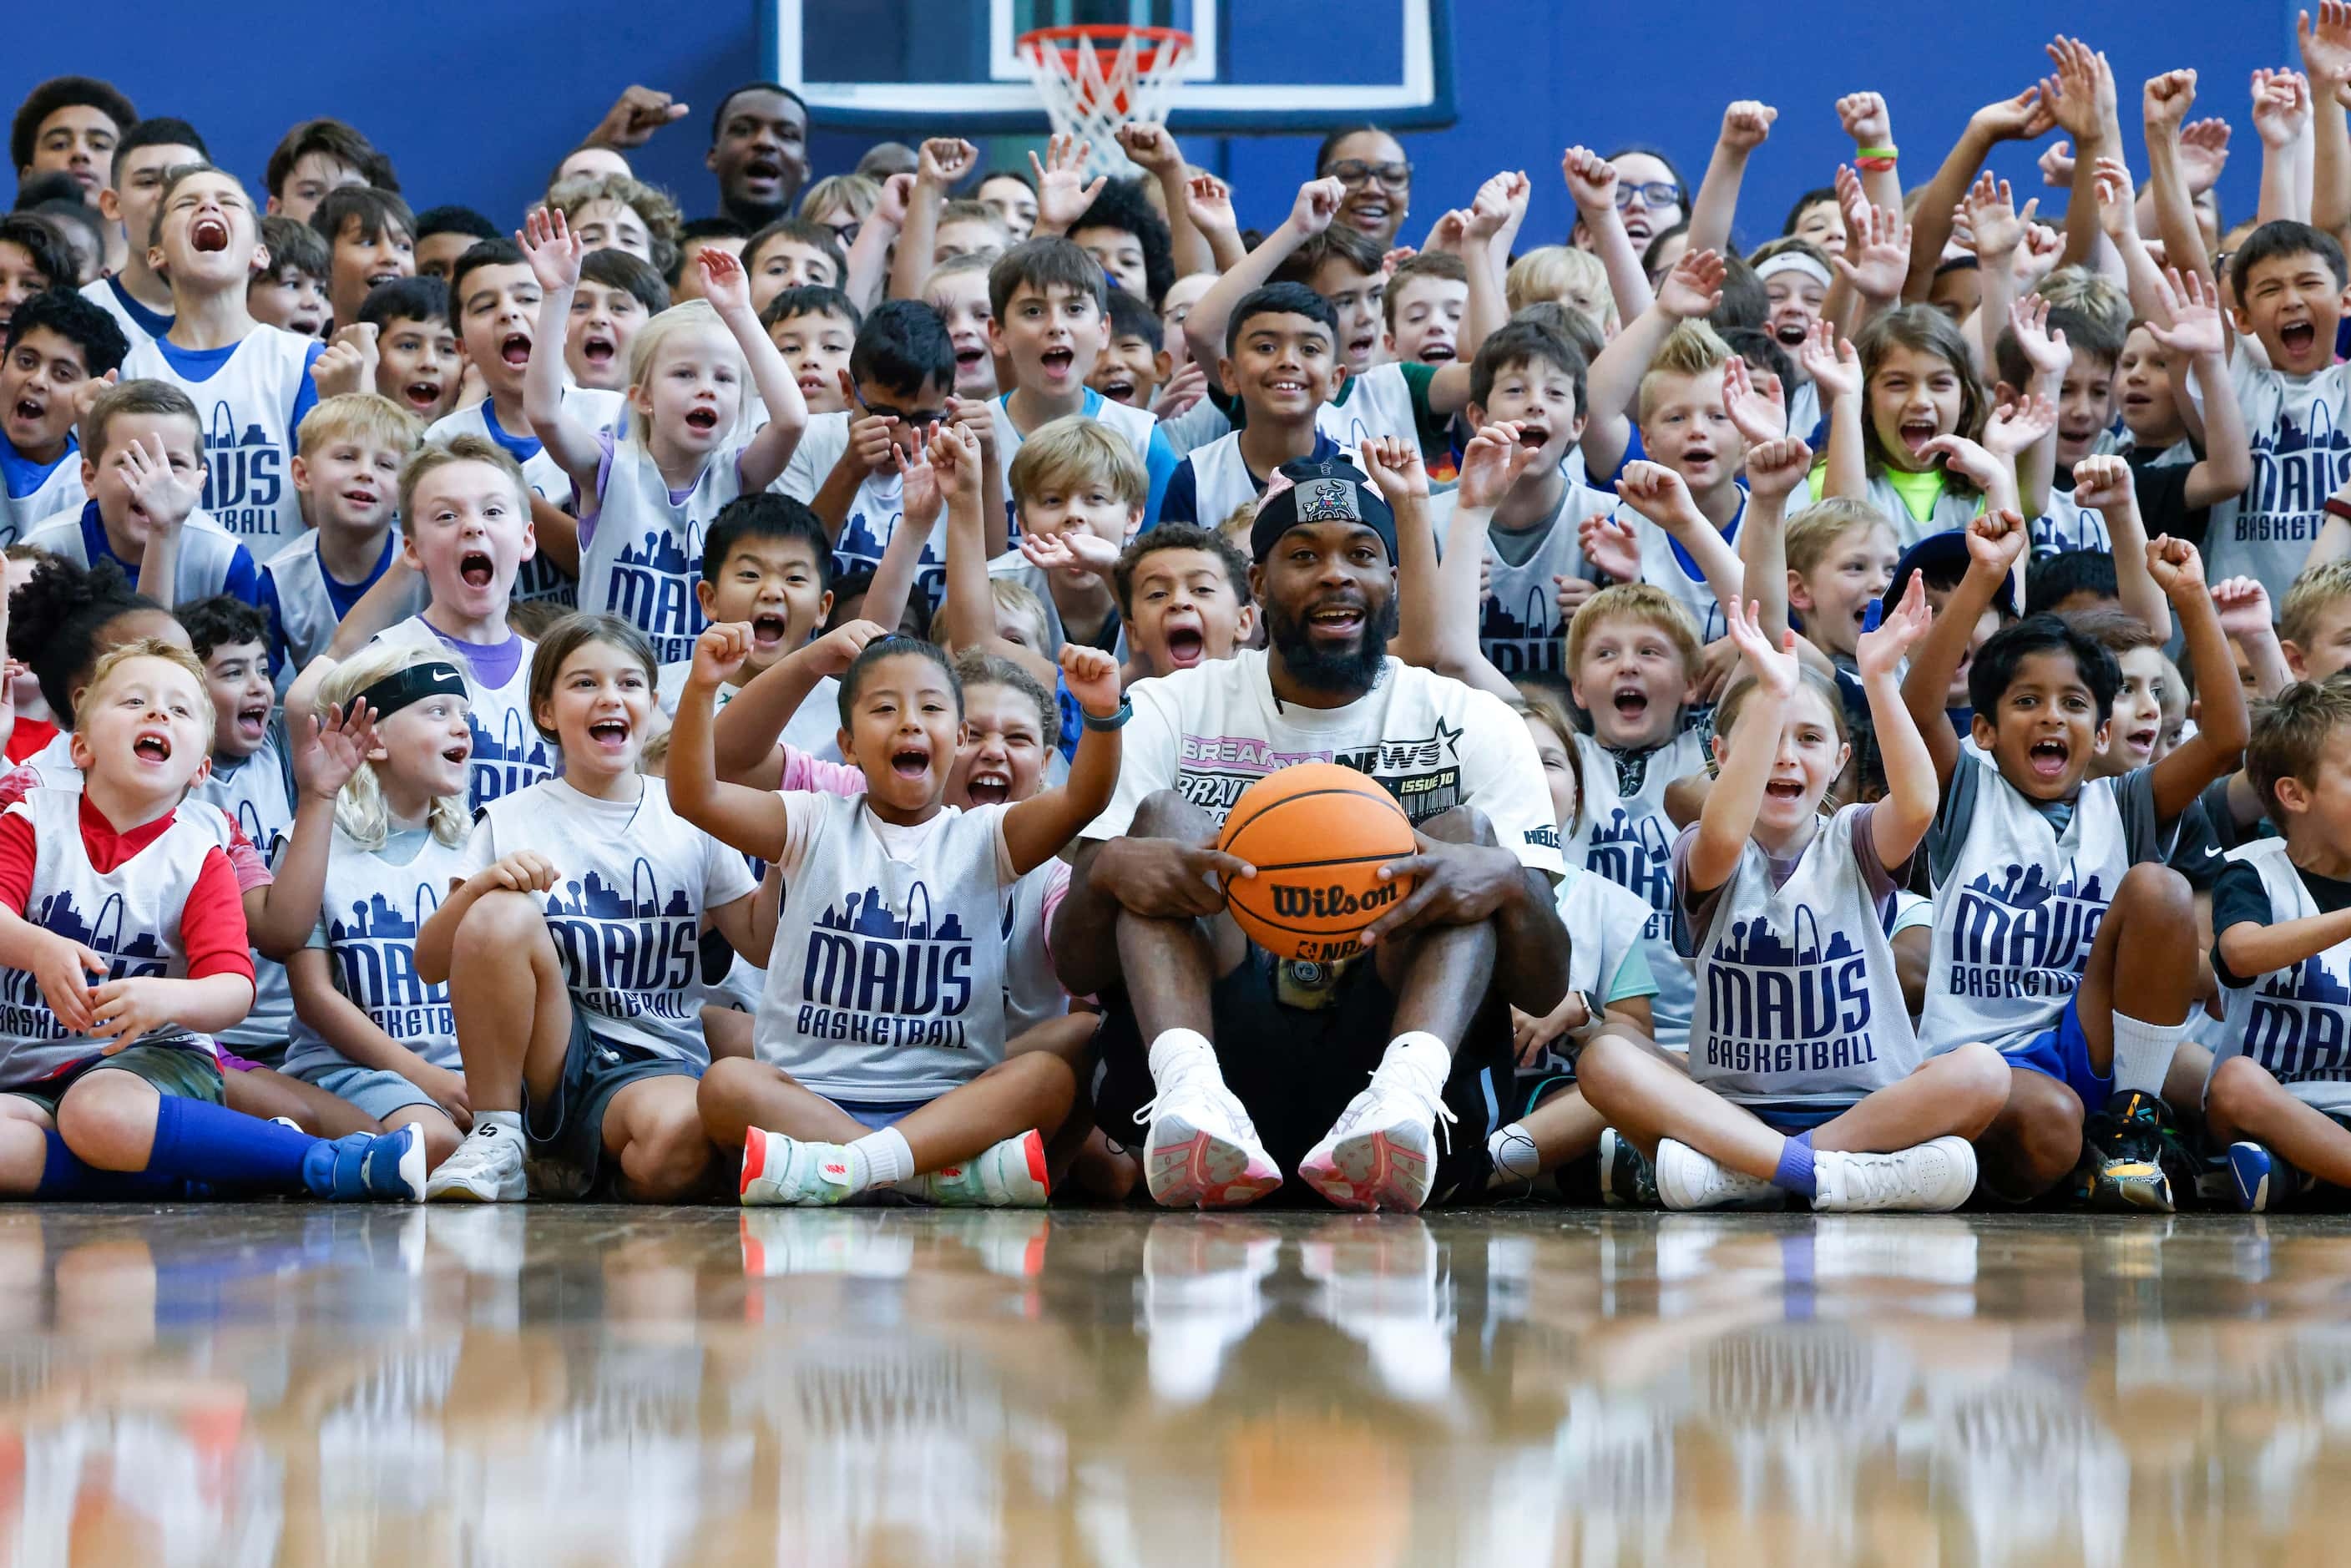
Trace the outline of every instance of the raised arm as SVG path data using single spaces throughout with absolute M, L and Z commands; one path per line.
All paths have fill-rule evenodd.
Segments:
M 1855 329 L 1899 304 L 1906 264 L 1911 242 L 1910 228 L 1899 209 L 1871 205 L 1858 234 L 1858 247 L 1849 246 L 1850 255 L 1832 255 L 1832 266 L 1859 307 L 1853 316 Z
M 1426 397 L 1433 412 L 1447 415 L 1463 409 L 1469 402 L 1473 362 L 1487 336 L 1508 322 L 1508 309 L 1499 280 L 1502 269 L 1493 261 L 1493 249 L 1512 215 L 1514 201 L 1522 202 L 1530 183 L 1523 172 L 1506 171 L 1490 177 L 1479 189 L 1464 222 L 1460 251 L 1468 276 L 1468 289 L 1455 361 L 1438 367 L 1429 384 Z
M 925 141 L 918 150 L 918 166 L 908 198 L 906 218 L 899 235 L 891 268 L 889 294 L 892 298 L 918 298 L 934 264 L 938 216 L 949 192 L 977 164 L 978 152 L 973 144 L 957 137 L 938 137 Z
M 1617 473 L 1632 442 L 1639 384 L 1666 338 L 1684 320 L 1706 316 L 1719 302 L 1726 268 L 1721 257 L 1712 251 L 1694 250 L 1686 254 L 1667 276 L 1653 304 L 1637 317 L 1627 317 L 1623 328 L 1588 369 L 1585 402 L 1588 419 L 1580 443 L 1589 472 L 1597 483 Z
M 334 665 L 319 657 L 302 673 L 286 695 L 284 722 L 296 782 L 296 810 L 284 849 L 272 866 L 273 881 L 244 894 L 250 942 L 265 956 L 281 962 L 303 947 L 316 925 L 322 904 L 338 796 L 376 743 L 372 712 L 362 703 L 347 714 L 331 706 L 321 715 L 311 705 L 319 683 Z
M 173 470 L 159 435 L 132 440 L 123 447 L 119 460 L 129 499 L 148 517 L 149 530 L 137 578 L 137 591 L 166 610 L 173 609 L 177 599 L 176 567 L 183 526 L 194 511 L 209 471 L 201 466 L 189 476 Z
M 845 255 L 841 290 L 861 311 L 869 310 L 884 299 L 893 250 L 902 237 L 914 183 L 913 175 L 899 173 L 883 180 L 875 206 L 861 225 Z
M 1562 162 L 1562 174 L 1579 216 L 1592 237 L 1593 252 L 1603 263 L 1621 322 L 1631 324 L 1651 308 L 1652 290 L 1639 252 L 1632 246 L 1615 201 L 1619 177 L 1612 164 L 1586 147 L 1575 146 L 1566 149 Z
M 705 296 L 734 339 L 744 358 L 752 383 L 767 409 L 768 421 L 744 447 L 737 463 L 742 489 L 746 494 L 766 489 L 781 474 L 808 423 L 808 409 L 797 381 L 750 306 L 747 277 L 737 256 L 716 246 L 703 247 L 695 259 L 702 269 Z
M 1761 634 L 1775 645 L 1789 628 L 1784 522 L 1788 497 L 1809 472 L 1813 459 L 1809 448 L 1799 439 L 1786 438 L 1750 445 L 1745 457 L 1750 496 L 1739 534 L 1741 592 L 1754 608 Z
M 2351 225 L 2351 146 L 2346 146 L 2346 123 L 2344 95 L 2351 89 L 2351 5 L 2342 0 L 2320 0 L 2314 26 L 2311 11 L 2301 11 L 2297 24 L 2298 38 L 2312 103 L 2314 144 L 2311 224 L 2339 238 Z
M 1867 200 L 1874 205 L 1903 211 L 1902 191 L 1896 162 L 1898 152 L 1893 139 L 1889 110 L 1884 96 L 1875 91 L 1861 91 L 1839 98 L 1834 106 L 1844 133 L 1854 141 L 1855 159 Z
M 2095 172 L 2097 157 L 2119 147 L 2113 75 L 2103 56 L 2078 39 L 2060 35 L 2046 47 L 2056 74 L 2042 82 L 2043 96 L 2060 127 L 2072 138 L 2074 156 L 2062 266 L 2088 264 L 2101 235 Z
M 1128 160 L 1149 173 L 1158 185 L 1170 233 L 1171 250 L 1176 277 L 1213 269 L 1214 261 L 1208 243 L 1190 217 L 1186 200 L 1190 173 L 1178 143 L 1164 123 L 1131 121 L 1118 127 L 1114 136 Z
M 2171 609 L 2164 592 L 2149 571 L 2144 522 L 2137 504 L 2133 473 L 2127 461 L 2119 455 L 2085 455 L 2074 465 L 2074 499 L 2080 506 L 2098 511 L 2106 522 L 2117 580 L 2117 595 L 2123 608 L 2158 637 L 2168 641 L 2172 630 Z
M 2151 781 L 2158 816 L 2168 822 L 2185 811 L 2208 784 L 2237 768 L 2250 737 L 2250 715 L 2206 580 L 2200 554 L 2187 541 L 2163 537 L 2146 546 L 2148 569 L 2170 600 L 2180 624 L 2199 697 L 2198 732 L 2153 766 Z
M 882 623 L 863 619 L 849 622 L 779 659 L 744 685 L 714 723 L 714 762 L 720 779 L 767 789 L 783 774 L 779 736 L 822 678 L 840 675 L 869 643 L 887 633 Z
M 2025 552 L 2030 538 L 2025 521 L 2011 508 L 1981 515 L 1969 525 L 1967 541 L 1970 560 L 1967 571 L 1917 645 L 1902 685 L 1903 701 L 1933 760 L 1938 792 L 1948 784 L 1961 754 L 1959 739 L 1945 714 L 1949 689 L 1968 653 L 1973 632 L 1984 611 L 1991 606 L 2000 584 Z
M 1751 609 L 1734 601 L 1728 605 L 1727 632 L 1757 678 L 1757 687 L 1740 710 L 1740 722 L 1727 737 L 1718 737 L 1721 758 L 1714 786 L 1708 795 L 1687 855 L 1686 896 L 1702 896 L 1721 887 L 1737 868 L 1753 829 L 1780 749 L 1782 724 L 1801 676 L 1793 632 L 1784 632 L 1777 648 L 1763 637 Z
M 2095 177 L 2103 232 L 2119 257 L 2134 314 L 2143 319 L 2168 321 L 2168 312 L 2160 305 L 2158 289 L 2162 275 L 2135 223 L 2136 204 L 2133 182 L 2125 162 L 2118 157 L 2102 154 L 2096 161 Z
M 1398 515 L 1400 612 L 1412 622 L 1409 640 L 1421 657 L 1413 661 L 1511 701 L 1517 690 L 1486 658 L 1479 637 L 1483 595 L 1479 576 L 1493 508 L 1520 476 L 1532 455 L 1520 444 L 1515 423 L 1480 428 L 1464 449 L 1453 515 L 1440 566 L 1430 533 L 1425 469 L 1409 444 L 1391 438 L 1364 444 L 1364 464 Z M 1416 541 L 1408 548 L 1404 541 L 1408 532 Z
M 1005 814 L 1003 831 L 1015 874 L 1023 874 L 1054 856 L 1108 807 L 1117 784 L 1121 755 L 1119 664 L 1109 652 L 1065 643 L 1060 659 L 1061 678 L 1086 717 L 1066 783 L 1012 806 Z
M 1728 615 L 1742 596 L 1740 562 L 1720 533 L 1698 508 L 1681 476 L 1660 464 L 1642 461 L 1626 465 L 1614 487 L 1626 503 L 1653 524 L 1666 530 L 1690 556 Z
M 2304 174 L 2302 155 L 2311 123 L 2311 106 L 2307 84 L 2297 71 L 2256 69 L 2252 75 L 2252 114 L 2264 150 L 2256 221 L 2266 223 L 2282 219 L 2306 221 L 2311 212 L 2311 188 Z
M 1209 252 L 1209 265 L 1201 270 L 1223 273 L 1238 265 L 1248 252 L 1240 238 L 1229 185 L 1217 175 L 1206 173 L 1193 176 L 1186 184 L 1183 204 L 1189 222 L 1202 238 Z
M 1691 206 L 1687 229 L 1688 248 L 1725 251 L 1730 247 L 1735 213 L 1747 163 L 1753 152 L 1766 141 L 1779 110 L 1760 101 L 1741 99 L 1728 105 L 1709 162 Z
M 2142 99 L 2144 132 L 2149 161 L 2148 184 L 2153 193 L 2158 235 L 2164 246 L 2167 264 L 2185 273 L 2194 272 L 2210 280 L 2212 273 L 2182 164 L 2181 127 L 2195 100 L 2197 75 L 2192 69 L 2176 69 L 2152 78 L 2144 85 Z
M 2064 375 L 2072 361 L 2072 351 L 2062 329 L 2048 328 L 2049 302 L 2036 295 L 2010 308 L 2010 327 L 2032 370 L 2032 378 L 2022 393 L 2029 397 L 2047 397 L 2053 404 L 2060 397 Z M 2039 440 L 2014 455 L 2021 508 L 2029 518 L 2045 515 L 2055 464 L 2055 432 L 2053 427 Z
M 714 697 L 720 685 L 740 669 L 752 647 L 752 630 L 747 622 L 710 625 L 696 639 L 691 667 L 678 701 L 664 775 L 670 805 L 680 817 L 742 852 L 771 862 L 780 858 L 789 821 L 784 793 L 722 781 L 716 775 L 713 746 Z
M 2185 487 L 2185 499 L 2192 507 L 2208 507 L 2242 493 L 2253 480 L 2249 434 L 2242 410 L 2228 376 L 2225 334 L 2216 288 L 2196 274 L 2173 270 L 2154 279 L 2156 311 L 2147 318 L 2148 332 L 2168 355 L 2185 357 L 2202 400 L 2205 455 L 2191 468 Z
M 927 455 L 938 475 L 947 515 L 946 592 L 942 607 L 949 641 L 957 648 L 977 647 L 1015 661 L 1051 690 L 1057 673 L 1039 651 L 1005 641 L 998 635 L 993 591 L 989 581 L 984 536 L 985 522 L 979 496 L 982 468 L 977 437 L 962 425 L 943 423 L 933 428 Z
M 1886 613 L 1877 628 L 1860 635 L 1855 654 L 1888 789 L 1872 813 L 1871 827 L 1878 860 L 1886 868 L 1899 868 L 1914 853 L 1931 824 L 1940 800 L 1939 779 L 1920 725 L 1904 702 L 1900 685 L 1902 659 L 1928 631 L 1934 617 L 1926 601 L 1924 578 L 1915 574 L 1895 607 Z M 1938 716 L 1934 726 L 1948 735 L 1951 727 Z
M 602 452 L 597 434 L 566 410 L 563 399 L 564 358 L 562 353 L 571 301 L 580 277 L 582 247 L 560 212 L 542 207 L 534 209 L 516 236 L 542 290 L 534 341 L 548 350 L 532 355 L 525 372 L 523 391 L 526 414 L 537 436 L 582 497 L 596 497 Z
M 1829 432 L 1824 470 L 1818 493 L 1821 497 L 1864 500 L 1868 493 L 1864 402 L 1864 382 L 1858 356 L 1851 342 L 1838 338 L 1828 321 L 1815 322 L 1800 353 L 1802 367 L 1815 384 L 1827 414 Z
M 1193 307 L 1183 326 L 1193 361 L 1212 370 L 1225 354 L 1225 334 L 1232 311 L 1248 294 L 1263 286 L 1280 264 L 1307 240 L 1327 229 L 1344 197 L 1344 188 L 1335 177 L 1324 177 L 1301 185 L 1287 219 L 1222 276 Z
M 1039 211 L 1031 237 L 1065 235 L 1101 195 L 1108 176 L 1097 176 L 1089 184 L 1083 176 L 1092 144 L 1070 134 L 1056 134 L 1049 141 L 1046 160 L 1040 163 L 1033 151 L 1029 154 L 1035 181 Z
M 1905 300 L 1924 301 L 1930 292 L 1933 277 L 1950 235 L 1952 215 L 1993 145 L 2009 140 L 2036 140 L 2055 123 L 2037 85 L 1977 110 L 1917 204 L 1908 276 L 1902 293 Z
M 2240 576 L 2211 584 L 2210 592 L 2222 635 L 2234 642 L 2244 653 L 2252 672 L 2253 694 L 2260 700 L 2270 700 L 2295 679 L 2285 658 L 2276 628 L 2269 597 L 2259 579 Z
M 2011 184 L 1986 172 L 1969 188 L 1964 206 L 1978 254 L 1980 296 L 1972 348 L 1978 355 L 1981 379 L 1988 383 L 1996 377 L 1998 335 L 2007 322 L 2009 309 L 2016 295 L 2015 261 L 2038 209 L 2038 198 L 2030 198 L 2021 212 L 2013 204 Z

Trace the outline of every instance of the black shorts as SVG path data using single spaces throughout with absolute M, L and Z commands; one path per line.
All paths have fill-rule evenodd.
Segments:
M 1279 964 L 1270 954 L 1250 944 L 1242 963 L 1212 984 L 1212 1039 L 1225 1082 L 1243 1104 L 1286 1181 L 1280 1193 L 1321 1201 L 1294 1174 L 1301 1160 L 1325 1135 L 1379 1063 L 1392 1037 L 1395 1001 L 1368 959 L 1355 962 L 1334 982 L 1327 1006 L 1304 1009 L 1279 999 Z M 1511 1040 L 1504 1009 L 1489 1008 L 1474 1038 L 1458 1049 L 1443 1098 L 1458 1121 L 1440 1127 L 1440 1155 L 1430 1202 L 1482 1195 L 1489 1168 L 1487 1136 L 1504 1119 L 1498 1095 L 1510 1092 Z M 1134 1113 L 1155 1094 L 1147 1062 L 1148 1046 L 1123 996 L 1107 1009 L 1096 1040 L 1102 1064 L 1095 1120 L 1109 1138 L 1135 1150 L 1143 1148 L 1148 1127 Z
M 525 1086 L 523 1113 L 530 1194 L 535 1197 L 579 1199 L 596 1196 L 604 1172 L 603 1121 L 613 1095 L 630 1084 L 649 1078 L 679 1074 L 698 1080 L 703 1071 L 699 1063 L 657 1052 L 630 1042 L 604 1040 L 591 1032 L 582 1013 L 575 1006 L 566 1060 L 551 1103 L 535 1103 Z

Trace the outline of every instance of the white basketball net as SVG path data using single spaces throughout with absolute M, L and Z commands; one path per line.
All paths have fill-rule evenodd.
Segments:
M 1133 171 L 1114 138 L 1117 126 L 1129 121 L 1163 121 L 1192 47 L 1188 36 L 1151 37 L 1131 30 L 1119 38 L 1024 36 L 1019 46 L 1057 133 L 1074 136 L 1092 145 L 1086 165 L 1088 173 L 1124 174 Z

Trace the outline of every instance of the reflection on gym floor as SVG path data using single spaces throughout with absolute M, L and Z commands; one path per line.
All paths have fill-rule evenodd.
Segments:
M 2351 1504 L 2351 1228 L 2321 1219 L 1636 1216 L 1529 1209 L 1450 1218 L 510 1208 L 367 1211 L 267 1207 L 0 1212 L 0 1539 L 8 1563 L 2132 1563 L 2336 1561 Z

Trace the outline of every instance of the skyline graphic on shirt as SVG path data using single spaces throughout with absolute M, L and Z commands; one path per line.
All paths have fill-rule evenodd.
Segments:
M 367 901 L 351 904 L 351 918 L 334 917 L 329 921 L 329 940 L 374 940 L 413 941 L 423 924 L 439 906 L 440 900 L 430 884 L 421 883 L 416 889 L 415 909 L 404 915 L 379 889 Z
M 632 868 L 631 887 L 626 893 L 606 882 L 593 870 L 583 878 L 566 882 L 547 894 L 548 913 L 598 920 L 621 921 L 684 917 L 695 914 L 694 904 L 684 888 L 673 889 L 665 902 L 660 894 L 658 878 L 648 860 L 638 856 Z
M 814 922 L 818 927 L 897 941 L 963 942 L 967 939 L 957 915 L 951 910 L 934 930 L 930 894 L 925 883 L 917 880 L 907 891 L 906 915 L 901 918 L 877 886 L 847 894 L 843 904 L 829 904 Z M 917 897 L 921 904 L 922 918 L 914 918 Z
M 2029 866 L 2012 862 L 2004 867 L 2001 881 L 1995 884 L 1989 869 L 1966 883 L 1967 887 L 2007 906 L 2021 909 L 2034 908 L 2054 898 L 2073 899 L 2103 905 L 2107 901 L 2100 876 L 2094 873 L 2086 883 L 2077 886 L 2074 870 L 2069 862 L 2062 881 L 2052 885 L 2042 864 L 2035 862 Z
M 2256 994 L 2262 997 L 2351 1009 L 2351 987 L 2323 961 L 2325 955 L 2314 955 L 2289 968 L 2265 974 Z
M 1860 956 L 1861 950 L 1853 945 L 1842 929 L 1834 932 L 1825 948 L 1821 942 L 1818 916 L 1811 905 L 1799 903 L 1791 920 L 1796 944 L 1792 948 L 1763 916 L 1734 922 L 1710 955 L 1714 961 L 1752 967 L 1790 968 L 1813 967 Z M 1803 936 L 1808 925 L 1811 931 L 1811 943 L 1807 946 Z
M 104 954 L 125 958 L 159 960 L 167 956 L 155 931 L 141 931 L 126 945 L 121 938 L 126 905 L 121 894 L 110 894 L 99 908 L 94 924 L 85 923 L 69 890 L 62 890 L 42 900 L 32 922 L 55 934 Z M 110 918 L 112 922 L 111 932 L 107 931 Z
M 647 529 L 639 546 L 623 545 L 616 554 L 618 563 L 673 574 L 683 574 L 698 570 L 699 562 L 682 549 L 674 534 L 663 529 Z

